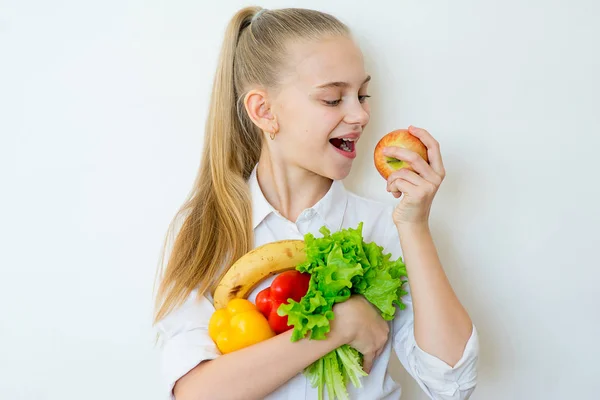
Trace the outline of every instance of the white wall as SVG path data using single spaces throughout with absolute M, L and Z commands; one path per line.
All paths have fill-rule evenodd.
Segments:
M 1 262 L 0 275 L 0 399 L 57 400 L 158 399 L 158 366 L 150 329 L 152 284 L 162 236 L 171 216 L 189 190 L 198 165 L 210 86 L 224 26 L 234 12 L 247 2 L 83 1 L 0 1 Z M 366 56 L 372 83 L 372 121 L 347 186 L 360 194 L 393 202 L 372 164 L 371 153 L 378 138 L 392 129 L 413 124 L 427 128 L 441 143 L 448 174 L 434 205 L 432 226 L 447 273 L 479 329 L 482 346 L 479 386 L 473 399 L 596 399 L 600 390 L 598 359 L 600 352 L 600 316 L 598 299 L 600 224 L 597 154 L 600 146 L 600 72 L 598 3 L 593 1 L 428 1 L 378 2 L 346 1 L 325 2 L 262 1 L 265 7 L 304 6 L 332 12 L 353 28 Z M 405 386 L 406 399 L 425 399 L 396 365 L 396 373 Z

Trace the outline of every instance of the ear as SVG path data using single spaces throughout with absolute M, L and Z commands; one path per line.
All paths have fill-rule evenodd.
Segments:
M 253 89 L 247 93 L 244 99 L 244 104 L 248 115 L 255 125 L 256 125 L 264 132 L 276 134 L 279 130 L 279 126 L 276 117 L 273 112 L 267 93 L 263 90 Z

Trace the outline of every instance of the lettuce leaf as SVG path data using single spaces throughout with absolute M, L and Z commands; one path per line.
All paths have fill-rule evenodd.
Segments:
M 288 316 L 288 323 L 294 326 L 291 340 L 295 342 L 309 335 L 310 339 L 317 340 L 325 339 L 330 329 L 330 321 L 334 318 L 333 307 L 336 303 L 346 301 L 352 294 L 361 294 L 378 309 L 385 320 L 393 320 L 397 305 L 400 310 L 406 308 L 401 299 L 406 292 L 402 286 L 407 283 L 407 274 L 406 267 L 401 258 L 391 261 L 391 254 L 384 254 L 382 247 L 373 242 L 365 243 L 362 234 L 362 221 L 356 229 L 348 228 L 332 233 L 324 226 L 318 231 L 324 236 L 317 238 L 309 232 L 304 238 L 307 257 L 305 262 L 297 266 L 297 270 L 311 274 L 308 292 L 299 302 L 292 300 L 287 304 L 282 304 L 277 311 L 280 316 Z M 313 387 L 319 387 L 319 399 L 325 387 L 330 399 L 336 398 L 347 399 L 346 384 L 351 381 L 355 387 L 360 387 L 360 377 L 367 375 L 362 368 L 362 355 L 355 349 L 344 345 L 307 367 L 304 373 L 309 377 Z

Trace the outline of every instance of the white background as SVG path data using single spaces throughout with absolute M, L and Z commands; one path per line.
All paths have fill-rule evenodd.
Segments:
M 190 188 L 199 163 L 208 98 L 224 26 L 238 8 L 252 3 L 233 1 L 0 1 L 0 228 L 0 399 L 56 400 L 159 399 L 158 362 L 151 328 L 152 286 L 161 243 L 168 223 Z M 440 141 L 448 175 L 434 203 L 431 224 L 447 274 L 479 329 L 482 347 L 479 386 L 472 399 L 597 399 L 599 395 L 600 316 L 598 295 L 600 232 L 598 150 L 600 143 L 600 7 L 596 1 L 343 1 L 264 1 L 264 7 L 302 6 L 331 12 L 351 26 L 364 52 L 372 81 L 372 119 L 346 187 L 362 195 L 394 202 L 372 164 L 372 151 L 377 140 L 388 131 L 411 124 L 426 128 Z M 405 384 L 405 399 L 425 399 L 395 362 L 394 373 Z

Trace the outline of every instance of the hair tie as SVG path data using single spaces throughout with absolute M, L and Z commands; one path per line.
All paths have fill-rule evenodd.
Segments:
M 267 9 L 263 8 L 260 10 L 252 17 L 251 22 L 252 23 L 254 23 L 263 13 L 267 11 Z

